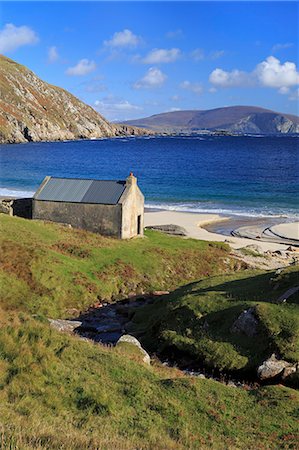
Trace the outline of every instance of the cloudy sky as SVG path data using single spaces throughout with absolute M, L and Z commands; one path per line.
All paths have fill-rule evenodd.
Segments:
M 299 84 L 298 59 L 298 2 L 131 2 L 2 2 L 0 8 L 0 52 L 30 68 L 45 81 L 63 87 L 96 109 L 110 120 L 119 120 L 146 116 L 157 113 L 182 109 L 208 109 L 232 105 L 257 105 L 278 111 L 298 114 Z

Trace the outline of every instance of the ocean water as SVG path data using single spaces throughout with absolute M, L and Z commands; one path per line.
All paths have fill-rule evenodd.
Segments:
M 0 195 L 31 196 L 46 175 L 69 177 L 108 179 L 124 179 L 133 171 L 145 196 L 147 206 L 162 209 L 230 214 L 256 217 L 279 216 L 294 218 L 299 216 L 299 138 L 290 136 L 264 137 L 181 136 L 183 137 L 159 137 L 125 138 L 60 142 L 33 143 L 2 145 L 0 149 Z

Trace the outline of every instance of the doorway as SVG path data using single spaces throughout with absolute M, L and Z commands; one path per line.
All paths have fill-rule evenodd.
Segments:
M 140 235 L 141 233 L 141 215 L 138 215 L 137 218 L 137 234 Z

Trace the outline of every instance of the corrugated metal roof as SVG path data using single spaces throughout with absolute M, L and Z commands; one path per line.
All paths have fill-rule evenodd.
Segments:
M 118 181 L 94 180 L 91 185 L 82 199 L 82 202 L 87 203 L 94 203 L 113 204 L 117 204 L 121 196 L 124 191 L 126 182 L 124 181 Z
M 77 179 L 55 178 L 51 177 L 36 195 L 33 197 L 38 200 L 42 200 L 63 202 L 86 203 L 109 204 L 117 204 L 121 196 L 125 189 L 126 181 L 96 180 Z

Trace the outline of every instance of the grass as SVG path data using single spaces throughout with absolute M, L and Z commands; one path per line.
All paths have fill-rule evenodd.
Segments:
M 157 289 L 176 289 L 170 295 L 141 310 L 134 316 L 135 326 L 155 349 L 169 345 L 186 348 L 198 356 L 222 361 L 221 366 L 233 365 L 243 368 L 251 359 L 247 340 L 234 341 L 228 332 L 232 320 L 245 305 L 257 304 L 263 325 L 269 332 L 269 341 L 291 360 L 297 357 L 297 343 L 294 332 L 297 314 L 296 303 L 277 305 L 270 302 L 297 279 L 296 267 L 276 276 L 272 273 L 240 271 L 231 275 L 225 273 L 241 267 L 230 257 L 226 246 L 172 237 L 149 231 L 143 240 L 119 241 L 56 225 L 0 215 L 1 234 L 0 365 L 0 448 L 14 450 L 45 449 L 49 450 L 114 449 L 118 450 L 169 449 L 249 449 L 296 448 L 298 440 L 298 391 L 284 386 L 269 386 L 254 390 L 232 388 L 212 380 L 187 377 L 180 370 L 168 368 L 154 360 L 151 366 L 142 363 L 140 352 L 126 344 L 110 348 L 61 333 L 51 328 L 45 316 L 64 317 L 74 315 L 98 300 L 123 298 L 131 292 L 137 293 Z M 208 333 L 203 334 L 205 319 L 208 323 Z M 257 340 L 257 348 L 261 351 L 263 343 Z
M 133 319 L 133 330 L 141 337 L 144 344 L 149 350 L 167 353 L 175 351 L 187 354 L 192 360 L 203 362 L 205 366 L 223 371 L 255 372 L 257 366 L 274 352 L 283 358 L 294 363 L 299 360 L 299 327 L 298 294 L 289 298 L 288 303 L 276 304 L 276 299 L 287 289 L 298 282 L 299 266 L 283 270 L 278 276 L 273 272 L 245 271 L 228 275 L 215 276 L 177 289 L 168 296 L 158 299 L 154 303 L 138 310 Z M 241 312 L 253 306 L 259 323 L 256 336 L 252 337 L 230 331 Z
M 110 349 L 61 334 L 53 330 L 41 319 L 33 319 L 21 312 L 18 316 L 5 314 L 0 331 L 0 354 L 1 374 L 0 385 L 2 448 L 24 449 L 130 449 L 237 448 L 295 448 L 296 438 L 296 408 L 298 400 L 298 392 L 281 386 L 263 388 L 257 391 L 249 391 L 231 388 L 213 381 L 185 377 L 182 373 L 159 366 L 149 367 L 135 361 L 135 355 L 125 356 L 124 349 Z
M 126 241 L 121 241 L 107 238 L 80 230 L 74 230 L 55 224 L 33 221 L 1 215 L 0 220 L 1 233 L 0 242 L 1 251 L 0 260 L 2 267 L 0 274 L 0 282 L 3 287 L 1 306 L 6 309 L 20 309 L 31 313 L 47 315 L 53 317 L 69 317 L 99 301 L 109 301 L 125 298 L 130 294 L 139 294 L 156 290 L 172 289 L 190 281 L 226 270 L 230 270 L 234 263 L 228 256 L 228 247 L 224 245 L 176 238 L 156 232 L 148 231 L 145 238 Z

